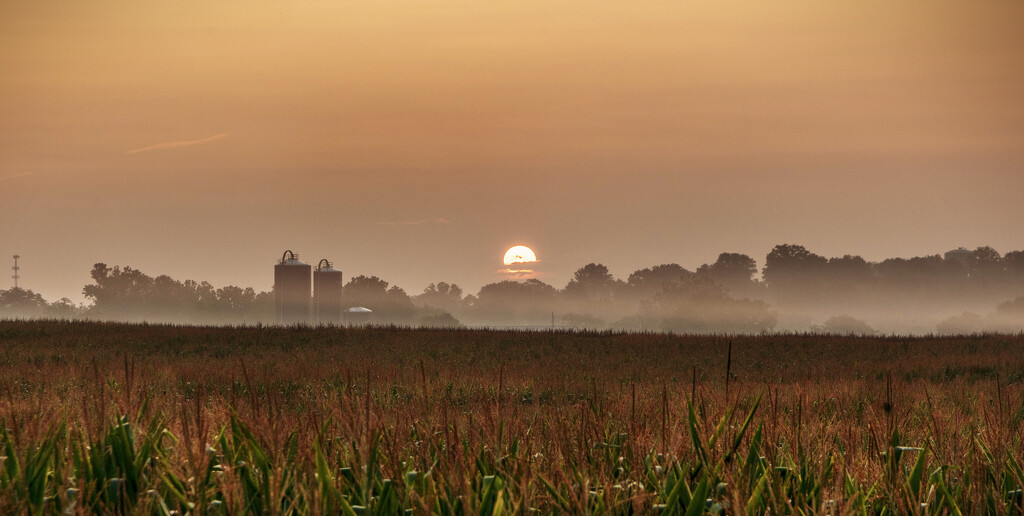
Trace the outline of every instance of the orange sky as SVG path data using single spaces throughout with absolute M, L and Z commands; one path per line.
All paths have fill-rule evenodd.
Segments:
M 824 255 L 861 254 L 869 259 L 939 253 L 957 246 L 991 245 L 1003 252 L 1024 248 L 1024 2 L 702 2 L 353 2 L 332 0 L 288 2 L 0 2 L 0 258 L 21 254 L 23 284 L 52 300 L 65 295 L 79 301 L 92 263 L 129 264 L 150 273 L 269 289 L 272 263 L 289 247 L 313 263 L 326 256 L 347 274 L 379 275 L 415 294 L 431 281 L 454 281 L 471 292 L 498 278 L 503 251 L 517 242 L 533 246 L 540 258 L 541 278 L 562 287 L 576 267 L 602 261 L 622 278 L 638 268 L 672 261 L 692 269 L 726 251 L 748 253 L 760 262 L 775 243 L 800 243 Z

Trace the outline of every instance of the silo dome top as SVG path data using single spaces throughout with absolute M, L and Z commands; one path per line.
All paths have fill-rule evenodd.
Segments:
M 316 271 L 319 272 L 342 272 L 339 270 L 334 268 L 332 264 L 326 259 L 322 259 L 318 264 Z
M 310 265 L 298 259 L 298 255 L 294 253 L 290 250 L 287 250 L 283 255 L 281 260 L 279 263 L 280 265 L 293 266 L 308 266 Z

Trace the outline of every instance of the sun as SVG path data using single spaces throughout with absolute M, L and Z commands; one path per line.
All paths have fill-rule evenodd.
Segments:
M 510 248 L 506 251 L 503 261 L 505 265 L 510 265 L 514 264 L 536 262 L 537 260 L 536 255 L 533 250 L 526 246 L 518 245 Z

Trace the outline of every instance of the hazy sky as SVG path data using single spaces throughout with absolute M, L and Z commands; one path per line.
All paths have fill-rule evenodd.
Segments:
M 823 255 L 861 254 L 868 259 L 935 254 L 957 246 L 991 245 L 1003 252 L 1024 247 L 1024 1 L 870 1 L 463 2 L 321 1 L 172 2 L 0 1 L 0 264 L 20 253 L 23 285 L 53 300 L 65 295 L 78 301 L 93 262 L 134 266 L 150 274 L 269 289 L 274 261 L 289 247 L 310 263 L 329 257 L 347 275 L 377 275 L 416 294 L 430 281 L 457 282 L 469 292 L 500 278 L 502 253 L 513 244 L 528 244 L 539 254 L 541 279 L 562 287 L 578 266 L 601 261 L 621 278 L 638 268 L 672 261 L 692 270 L 724 251 L 747 253 L 760 262 L 775 243 L 799 243 Z

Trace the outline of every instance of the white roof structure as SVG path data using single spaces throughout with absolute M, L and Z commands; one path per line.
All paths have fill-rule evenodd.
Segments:
M 372 310 L 369 309 L 364 307 L 354 307 L 347 309 L 346 312 L 351 313 L 372 313 Z

